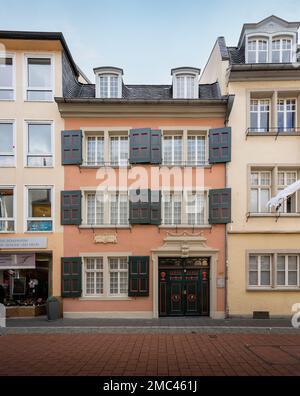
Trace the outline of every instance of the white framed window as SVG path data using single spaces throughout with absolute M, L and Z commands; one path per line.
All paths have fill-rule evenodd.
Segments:
M 250 106 L 250 127 L 251 131 L 256 132 L 267 132 L 269 131 L 270 123 L 270 100 L 268 99 L 251 99 Z
M 8 187 L 0 186 L 0 233 L 10 233 L 15 232 L 15 187 Z
M 86 159 L 87 165 L 103 165 L 104 163 L 104 136 L 90 135 L 89 134 L 86 138 Z
M 110 139 L 110 162 L 112 166 L 126 166 L 128 165 L 129 157 L 129 140 L 128 136 L 111 136 Z
M 29 101 L 53 101 L 54 91 L 54 72 L 53 55 L 39 55 L 41 54 L 33 55 L 29 54 L 25 56 L 25 85 L 26 83 L 25 92 L 25 99 Z
M 271 195 L 271 183 L 272 185 L 271 171 L 251 171 L 251 213 L 268 213 L 269 209 L 267 208 L 267 204 L 270 199 Z
M 101 74 L 103 75 L 99 75 L 99 82 L 100 98 L 118 98 L 119 96 L 119 76 L 114 74 Z
M 15 100 L 15 55 L 6 54 L 1 52 L 0 57 L 0 100 Z
M 183 140 L 182 136 L 176 135 L 164 135 L 163 138 L 163 164 L 166 165 L 181 165 L 183 160 Z
M 252 253 L 249 257 L 248 285 L 249 288 L 254 287 L 262 287 L 267 288 L 271 287 L 272 283 L 272 255 L 252 255 Z
M 110 222 L 109 220 L 110 225 L 120 225 L 120 226 L 129 224 L 129 200 L 128 193 L 126 192 L 117 192 L 119 193 L 114 193 L 110 194 L 110 217 L 109 215 Z
M 109 296 L 128 296 L 128 257 L 108 257 L 109 273 Z
M 103 194 L 94 192 L 87 192 L 86 195 L 86 213 L 87 225 L 103 225 L 104 223 L 104 198 Z
M 297 171 L 290 171 L 280 170 L 278 171 L 278 175 L 277 186 L 278 192 L 283 190 L 298 180 Z M 297 192 L 290 196 L 283 202 L 281 206 L 278 210 L 282 213 L 297 213 L 297 200 L 298 194 Z
M 197 81 L 196 82 L 196 77 L 193 75 L 177 75 L 176 78 L 176 98 L 181 99 L 194 99 L 195 97 L 195 92 Z
M 299 255 L 284 255 L 278 254 L 277 257 L 276 281 L 276 286 L 281 287 L 299 287 Z
M 8 120 L 0 120 L 0 167 L 15 167 L 15 122 Z
M 250 38 L 252 39 L 248 39 L 247 52 L 247 63 L 267 63 L 268 61 L 268 40 L 266 39 L 254 39 Z
M 164 192 L 162 196 L 163 214 L 163 224 L 166 225 L 181 225 L 182 223 L 182 192 Z
M 104 266 L 102 257 L 97 257 L 95 258 L 85 258 L 84 261 L 84 289 L 83 287 L 84 292 L 84 296 L 88 297 L 92 297 L 103 296 L 104 292 Z
M 272 40 L 272 63 L 291 63 L 293 58 L 293 40 L 290 38 L 280 38 Z
M 281 98 L 279 99 L 278 100 L 277 107 L 277 111 L 278 129 L 282 131 L 288 131 L 296 129 L 297 100 L 293 98 L 291 99 L 285 99 Z
M 26 166 L 31 167 L 53 167 L 53 122 L 33 121 L 26 121 L 26 139 L 27 143 L 26 145 L 27 149 L 26 156 Z
M 188 166 L 194 166 L 205 165 L 207 162 L 207 150 L 206 146 L 207 146 L 206 136 L 202 135 L 188 135 L 187 142 L 187 153 L 188 159 L 187 157 Z
M 53 206 L 53 187 L 49 186 L 26 186 L 26 206 L 27 204 L 26 213 L 26 232 L 52 232 L 54 223 L 53 218 L 54 209 Z
M 204 191 L 200 192 L 192 193 L 188 193 L 188 198 L 186 207 L 187 211 L 188 225 L 202 225 L 207 224 L 207 216 L 206 209 L 207 211 L 206 197 L 206 193 Z

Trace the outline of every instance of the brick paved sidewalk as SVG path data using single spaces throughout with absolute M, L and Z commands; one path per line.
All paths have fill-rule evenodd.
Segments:
M 139 376 L 148 375 L 173 376 L 185 375 L 190 376 L 213 376 L 217 375 L 226 376 L 230 375 L 239 376 L 247 375 L 262 376 L 279 376 L 300 375 L 300 335 L 289 335 L 223 334 L 219 335 L 197 334 L 91 334 L 49 334 L 47 335 L 13 335 L 0 337 L 0 376 L 13 375 L 29 376 L 60 375 L 58 376 L 75 375 Z

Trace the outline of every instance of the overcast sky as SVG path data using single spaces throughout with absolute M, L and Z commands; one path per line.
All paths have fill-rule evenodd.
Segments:
M 63 32 L 74 58 L 81 69 L 93 80 L 93 67 L 110 65 L 124 68 L 124 81 L 128 84 L 170 84 L 170 68 L 181 66 L 193 66 L 203 68 L 217 37 L 223 35 L 228 45 L 236 45 L 243 23 L 259 21 L 272 14 L 291 21 L 300 20 L 300 0 L 252 0 L 247 2 L 232 0 L 83 0 L 0 0 L 0 30 L 9 30 L 59 31 Z

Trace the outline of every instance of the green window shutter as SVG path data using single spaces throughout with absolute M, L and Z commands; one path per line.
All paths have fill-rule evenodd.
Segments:
M 65 298 L 76 298 L 81 297 L 82 293 L 82 260 L 78 257 L 73 258 L 61 258 L 61 296 Z
M 61 225 L 80 225 L 82 221 L 81 216 L 81 191 L 61 191 Z
M 130 210 L 130 224 L 134 225 L 135 224 L 151 224 L 150 212 L 151 202 L 150 190 L 131 190 L 129 195 L 130 199 L 130 204 L 129 202 Z M 138 195 L 138 201 L 136 196 L 136 195 Z
M 62 132 L 62 139 L 61 143 L 62 149 L 62 165 L 82 165 L 82 130 L 66 130 Z
M 161 191 L 151 191 L 151 214 L 150 212 L 151 224 L 154 225 L 161 225 Z
M 209 132 L 209 160 L 210 164 L 222 163 L 226 163 L 231 161 L 231 128 L 219 128 L 217 129 L 211 129 Z
M 150 257 L 129 257 L 129 266 L 128 277 L 129 275 L 128 284 L 128 297 L 149 297 L 149 274 L 150 270 L 149 267 L 150 261 Z
M 214 190 L 209 190 L 209 222 L 211 225 L 216 224 L 227 224 L 231 222 L 231 189 L 218 189 Z
M 162 162 L 162 135 L 161 130 L 151 130 L 151 164 L 161 164 Z
M 151 129 L 147 128 L 142 129 L 134 129 L 130 131 L 130 164 L 145 163 L 150 163 L 151 139 Z

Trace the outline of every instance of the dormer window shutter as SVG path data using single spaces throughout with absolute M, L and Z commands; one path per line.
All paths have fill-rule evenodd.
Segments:
M 231 128 L 225 127 L 227 128 L 223 128 L 211 129 L 209 132 L 209 163 L 212 164 L 222 163 L 226 163 L 231 161 Z

